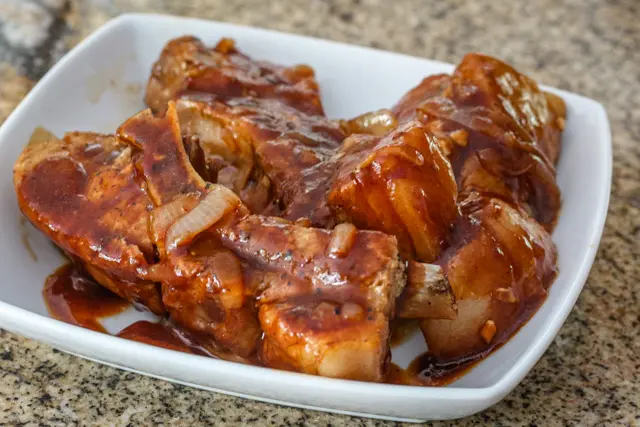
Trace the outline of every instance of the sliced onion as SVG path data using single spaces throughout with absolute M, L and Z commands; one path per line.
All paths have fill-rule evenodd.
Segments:
M 336 226 L 333 231 L 331 240 L 328 249 L 328 254 L 339 257 L 343 257 L 347 255 L 354 244 L 357 232 L 357 228 L 351 223 L 343 223 Z
M 376 111 L 366 113 L 349 120 L 341 120 L 340 124 L 342 128 L 348 135 L 353 134 L 368 134 L 376 136 L 381 136 L 386 134 L 397 127 L 398 123 L 396 118 L 392 111 L 387 109 L 381 109 Z
M 49 141 L 59 139 L 55 135 L 46 129 L 40 127 L 36 127 L 31 136 L 28 142 L 27 146 L 30 146 L 45 142 L 49 142 Z
M 312 224 L 310 219 L 305 217 L 300 218 L 296 219 L 295 224 L 304 227 L 311 227 Z
M 166 242 L 168 250 L 172 250 L 179 246 L 189 243 L 199 234 L 212 226 L 225 216 L 229 212 L 234 209 L 241 203 L 239 198 L 230 190 L 223 186 L 219 185 L 213 185 L 206 195 L 195 208 L 179 218 L 168 230 L 166 236 Z
M 150 217 L 150 228 L 152 239 L 156 244 L 162 241 L 167 232 L 168 228 L 178 220 L 182 216 L 192 209 L 197 205 L 198 199 L 193 195 L 185 195 L 167 204 L 161 206 L 152 211 Z
M 238 309 L 242 307 L 244 303 L 244 277 L 242 267 L 238 258 L 232 252 L 222 250 L 213 255 L 209 261 L 214 274 L 216 283 L 219 288 L 219 297 L 225 309 Z

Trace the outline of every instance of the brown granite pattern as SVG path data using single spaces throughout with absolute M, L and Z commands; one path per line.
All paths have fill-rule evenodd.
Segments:
M 462 420 L 455 425 L 638 425 L 640 417 L 640 107 L 640 3 L 636 0 L 581 0 L 518 2 L 503 0 L 464 0 L 442 1 L 402 0 L 267 1 L 145 0 L 0 0 L 0 120 L 4 119 L 39 77 L 68 49 L 108 19 L 124 11 L 152 11 L 202 17 L 310 35 L 455 62 L 467 51 L 478 50 L 501 57 L 545 83 L 595 98 L 604 104 L 611 120 L 614 139 L 614 169 L 612 199 L 607 225 L 596 263 L 575 309 L 545 355 L 520 385 L 500 403 L 481 414 Z M 370 426 L 387 423 L 269 405 L 183 387 L 131 374 L 66 355 L 38 343 L 0 330 L 0 424 L 87 425 L 167 424 L 180 425 L 240 424 Z

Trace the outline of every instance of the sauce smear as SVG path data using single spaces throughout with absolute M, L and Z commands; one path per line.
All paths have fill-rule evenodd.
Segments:
M 99 321 L 102 318 L 118 314 L 128 308 L 130 304 L 94 281 L 89 275 L 70 264 L 61 267 L 48 277 L 45 283 L 43 294 L 49 313 L 56 319 L 97 331 L 107 333 Z M 118 333 L 118 337 L 176 351 L 255 365 L 262 365 L 256 355 L 248 358 L 242 358 L 217 347 L 211 340 L 186 331 L 166 320 L 157 322 L 141 321 L 135 322 Z M 475 365 L 477 359 L 451 364 L 439 364 L 428 352 L 413 360 L 407 369 L 402 369 L 391 362 L 385 382 L 393 384 L 424 386 L 442 386 L 452 382 L 464 374 Z M 418 328 L 418 322 L 412 319 L 396 319 L 392 326 L 391 346 L 394 347 L 408 340 Z
M 99 319 L 121 313 L 131 304 L 95 282 L 72 265 L 68 264 L 59 268 L 47 278 L 43 291 L 43 296 L 48 310 L 52 317 L 65 322 L 101 332 L 107 332 L 101 324 Z
M 179 332 L 174 325 L 167 322 L 159 322 L 139 321 L 132 324 L 117 334 L 118 337 L 136 341 L 143 343 L 160 347 L 192 354 L 207 355 L 211 355 L 205 349 L 193 342 L 185 338 L 184 334 Z
M 433 386 L 433 387 L 444 386 L 453 382 L 465 374 L 477 364 L 483 357 L 474 357 L 473 359 L 463 360 L 453 363 L 443 363 L 439 362 L 430 354 L 427 352 L 420 355 L 413 360 L 405 370 L 392 363 L 390 364 L 385 383 L 404 385 Z

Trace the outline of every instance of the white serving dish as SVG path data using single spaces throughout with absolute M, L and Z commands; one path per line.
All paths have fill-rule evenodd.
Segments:
M 596 101 L 555 89 L 568 105 L 568 117 L 557 178 L 563 197 L 563 209 L 553 237 L 558 247 L 560 273 L 541 309 L 509 342 L 456 382 L 444 388 L 399 386 L 330 379 L 232 363 L 149 346 L 80 328 L 49 318 L 41 296 L 44 280 L 61 262 L 61 257 L 40 233 L 29 226 L 22 226 L 12 183 L 12 166 L 35 127 L 43 126 L 60 136 L 71 129 L 111 133 L 124 119 L 144 107 L 142 95 L 152 64 L 168 39 L 192 33 L 211 45 L 223 36 L 236 39 L 241 50 L 254 57 L 284 64 L 307 63 L 316 69 L 326 110 L 331 117 L 348 117 L 391 105 L 426 75 L 452 71 L 451 65 L 419 58 L 265 30 L 208 21 L 152 15 L 123 15 L 104 26 L 71 51 L 42 79 L 0 128 L 0 227 L 4 232 L 0 244 L 0 327 L 47 343 L 57 348 L 108 365 L 199 388 L 286 405 L 378 418 L 410 421 L 458 418 L 478 412 L 498 402 L 522 380 L 548 347 L 574 305 L 586 279 L 596 253 L 605 220 L 610 190 L 612 153 L 609 124 L 603 107 Z M 394 361 L 403 366 L 425 348 L 419 335 L 394 350 Z M 114 333 L 143 315 L 132 310 L 104 323 Z M 25 233 L 38 258 L 35 262 L 23 242 Z

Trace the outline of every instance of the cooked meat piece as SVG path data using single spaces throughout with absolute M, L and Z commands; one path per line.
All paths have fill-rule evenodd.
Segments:
M 154 66 L 148 83 L 145 101 L 154 111 L 162 112 L 166 110 L 168 101 L 176 99 L 185 92 L 193 91 L 214 94 L 217 99 L 224 101 L 239 97 L 277 98 L 283 103 L 308 114 L 323 115 L 318 86 L 312 68 L 305 65 L 286 67 L 250 59 L 235 48 L 235 42 L 230 39 L 222 39 L 215 48 L 211 49 L 205 47 L 200 40 L 193 37 L 183 37 L 169 41 Z
M 191 94 L 177 101 L 180 123 L 184 128 L 183 137 L 197 137 L 205 157 L 218 156 L 240 172 L 230 174 L 238 185 L 230 186 L 221 181 L 219 172 L 213 181 L 231 187 L 252 207 L 262 207 L 251 211 L 263 212 L 293 220 L 308 216 L 314 225 L 324 225 L 330 222 L 331 214 L 324 203 L 325 196 L 334 165 L 327 162 L 335 152 L 345 136 L 338 124 L 318 115 L 307 115 L 276 100 L 247 98 L 229 100 L 224 104 L 217 102 L 209 95 Z M 269 192 L 268 196 L 260 196 L 260 201 L 271 199 L 269 205 L 255 202 L 255 192 L 246 191 L 255 187 L 254 181 L 244 180 L 251 175 L 268 178 L 267 182 L 259 182 L 265 193 Z M 224 149 L 216 148 L 215 144 L 224 145 Z M 206 142 L 216 140 L 216 144 Z
M 457 307 L 454 294 L 441 266 L 433 264 L 426 264 L 413 261 L 409 261 L 407 271 L 407 283 L 399 303 L 398 316 L 402 318 L 433 319 L 455 319 L 457 315 Z
M 164 249 L 169 265 L 187 279 L 183 287 L 171 289 L 181 303 L 177 305 L 164 293 L 165 303 L 170 313 L 189 327 L 197 326 L 200 319 L 191 318 L 204 316 L 207 324 L 214 321 L 210 311 L 197 296 L 205 293 L 201 278 L 189 273 L 202 264 L 211 265 L 211 275 L 232 277 L 237 286 L 244 279 L 243 292 L 228 288 L 230 295 L 252 293 L 256 294 L 261 325 L 265 334 L 261 354 L 266 364 L 326 376 L 377 381 L 382 380 L 388 354 L 389 324 L 396 298 L 404 285 L 404 267 L 399 261 L 396 239 L 381 233 L 351 229 L 342 232 L 306 227 L 280 218 L 251 215 L 236 196 L 223 186 L 202 183 L 189 163 L 182 143 L 174 104 L 170 103 L 167 115 L 162 118 L 153 117 L 148 110 L 128 120 L 119 130 L 119 135 L 144 151 L 143 168 L 151 194 L 162 203 L 157 209 L 175 218 L 174 222 L 159 220 L 155 225 L 162 225 L 153 234 L 165 241 L 157 246 Z M 244 275 L 238 272 L 242 267 L 227 257 L 225 262 L 214 265 L 210 254 L 198 251 L 198 245 L 215 246 L 214 238 L 219 237 L 222 246 L 244 261 Z M 166 187 L 162 170 L 169 170 L 174 177 L 187 178 L 183 186 Z M 224 301 L 212 310 L 218 314 L 226 308 Z M 190 311 L 182 309 L 188 303 Z M 234 272 L 227 272 L 232 264 Z
M 556 185 L 554 164 L 558 156 L 561 133 L 566 113 L 563 101 L 555 96 L 541 91 L 533 81 L 502 62 L 483 55 L 470 54 L 465 57 L 452 76 L 441 75 L 429 77 L 406 95 L 393 109 L 400 123 L 416 118 L 425 124 L 426 135 L 435 139 L 451 160 L 459 191 L 459 204 L 462 212 L 447 243 L 449 247 L 435 262 L 441 265 L 455 296 L 459 315 L 454 319 L 425 319 L 420 322 L 430 350 L 441 362 L 461 361 L 479 357 L 502 343 L 526 321 L 543 300 L 547 289 L 557 274 L 556 250 L 547 231 L 534 220 L 533 216 L 549 229 L 553 227 L 560 204 L 559 191 Z M 411 276 L 404 295 L 421 294 L 412 290 Z
M 423 122 L 430 133 L 438 137 L 445 151 L 449 151 L 460 193 L 466 195 L 472 192 L 490 193 L 510 203 L 521 206 L 548 229 L 553 227 L 560 205 L 560 194 L 555 182 L 554 164 L 558 156 L 560 140 L 566 114 L 564 103 L 559 97 L 540 90 L 535 82 L 501 61 L 479 54 L 467 54 L 451 77 L 437 76 L 426 79 L 403 98 L 393 109 L 400 121 L 416 118 Z
M 261 353 L 264 362 L 269 366 L 286 366 L 290 369 L 311 374 L 360 380 L 382 381 L 388 354 L 389 322 L 394 312 L 394 304 L 404 285 L 404 266 L 399 262 L 397 245 L 394 238 L 377 232 L 358 231 L 342 256 L 332 256 L 329 252 L 333 231 L 302 226 L 267 217 L 249 216 L 227 229 L 220 229 L 223 244 L 254 266 L 259 266 L 269 272 L 262 283 L 258 299 L 260 319 L 265 336 Z
M 428 140 L 419 122 L 411 122 L 383 137 L 353 135 L 340 145 L 344 135 L 337 126 L 322 117 L 306 115 L 271 100 L 234 100 L 225 105 L 215 102 L 202 103 L 206 97 L 201 96 L 196 98 L 180 99 L 176 103 L 181 123 L 189 131 L 182 136 L 197 138 L 206 153 L 217 152 L 238 171 L 242 162 L 251 166 L 244 169 L 261 170 L 270 184 L 264 186 L 278 203 L 258 211 L 292 220 L 308 217 L 315 226 L 330 227 L 339 222 L 353 222 L 357 227 L 382 231 L 395 235 L 399 240 L 404 257 L 430 262 L 436 258 L 457 215 L 457 190 L 448 160 L 440 151 L 434 139 Z M 249 198 L 239 185 L 229 185 L 244 200 Z M 245 153 L 239 161 L 228 147 L 234 147 L 236 153 Z M 250 153 L 255 149 L 255 164 Z
M 439 254 L 458 214 L 457 200 L 457 188 L 449 162 L 439 149 L 436 139 L 427 136 L 420 122 L 412 121 L 381 137 L 354 135 L 345 140 L 334 161 L 338 166 L 328 194 L 328 205 L 340 219 L 352 222 L 360 228 L 384 231 L 397 237 L 403 256 L 408 259 L 418 259 L 425 262 L 432 262 Z
M 434 141 L 425 138 L 419 124 L 413 123 L 411 132 L 399 131 L 390 133 L 398 124 L 391 110 L 381 110 L 364 114 L 353 119 L 333 122 L 315 111 L 304 112 L 279 98 L 274 98 L 259 92 L 227 96 L 224 88 L 218 88 L 215 77 L 202 75 L 212 80 L 206 91 L 174 92 L 183 135 L 192 154 L 191 160 L 200 174 L 210 181 L 224 185 L 236 192 L 252 212 L 279 216 L 291 220 L 308 218 L 312 225 L 330 228 L 342 221 L 354 222 L 356 226 L 391 233 L 399 239 L 402 255 L 428 262 L 433 261 L 439 253 L 457 213 L 455 202 L 457 192 L 448 161 L 439 151 Z M 194 46 L 194 40 L 179 39 L 168 44 L 158 63 L 180 57 L 177 46 Z M 347 134 L 366 133 L 379 138 L 354 135 L 341 146 Z M 228 66 L 229 73 L 235 66 L 240 74 L 243 66 L 231 62 Z M 174 67 L 175 74 L 189 74 Z M 153 86 L 153 75 L 148 87 Z
M 469 357 L 478 357 L 502 343 L 526 321 L 543 301 L 548 288 L 557 275 L 556 250 L 549 234 L 543 227 L 525 213 L 500 200 L 472 195 L 461 204 L 463 215 L 457 223 L 451 247 L 446 250 L 438 261 L 442 267 L 453 290 L 458 308 L 458 316 L 454 320 L 430 319 L 422 320 L 422 329 L 430 351 L 441 360 L 459 360 Z
M 216 239 L 209 238 L 195 239 L 198 235 L 211 226 L 216 220 L 241 207 L 241 201 L 230 191 L 219 185 L 218 192 L 207 192 L 207 185 L 192 167 L 183 146 L 176 109 L 173 102 L 164 117 L 154 117 L 148 109 L 127 120 L 117 131 L 119 138 L 142 150 L 142 168 L 150 195 L 157 208 L 152 212 L 150 226 L 151 234 L 158 249 L 164 269 L 155 268 L 163 283 L 162 289 L 163 303 L 174 320 L 187 328 L 213 337 L 216 343 L 244 357 L 254 352 L 260 335 L 260 330 L 252 302 L 246 298 L 243 272 L 239 260 L 230 252 L 217 244 Z
M 24 149 L 14 167 L 14 184 L 20 207 L 25 216 L 57 245 L 79 262 L 91 273 L 95 280 L 123 298 L 141 304 L 158 315 L 164 312 L 158 286 L 148 278 L 149 265 L 154 262 L 154 250 L 147 231 L 148 210 L 153 206 L 146 193 L 144 178 L 137 174 L 131 148 L 111 136 L 88 133 L 69 133 L 61 140 L 40 130 L 31 144 Z

